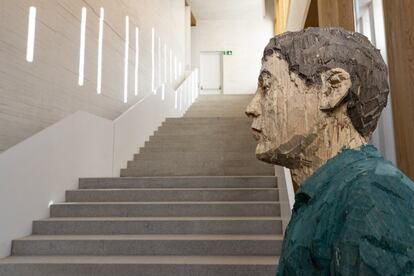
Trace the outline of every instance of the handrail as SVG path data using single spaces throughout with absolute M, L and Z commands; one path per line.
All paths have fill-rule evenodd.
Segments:
M 174 92 L 175 96 L 175 108 L 180 110 L 181 111 L 182 109 L 187 107 L 193 103 L 198 96 L 199 94 L 199 84 L 198 86 L 199 81 L 199 77 L 198 68 L 195 68 L 179 86 Z

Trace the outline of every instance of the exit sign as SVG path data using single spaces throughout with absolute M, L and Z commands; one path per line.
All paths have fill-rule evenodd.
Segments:
M 228 50 L 229 51 L 224 51 L 224 55 L 232 55 L 232 51 Z

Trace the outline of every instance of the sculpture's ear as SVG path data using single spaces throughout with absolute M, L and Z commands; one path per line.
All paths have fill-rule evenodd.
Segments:
M 352 84 L 349 73 L 341 68 L 333 68 L 321 74 L 322 82 L 322 92 L 320 96 L 319 105 L 319 109 L 327 111 L 333 109 L 338 106 L 347 95 Z

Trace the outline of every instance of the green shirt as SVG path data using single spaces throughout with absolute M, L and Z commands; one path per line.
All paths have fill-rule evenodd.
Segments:
M 285 234 L 282 255 L 280 259 L 277 276 L 307 275 L 414 275 L 414 183 L 388 161 L 385 161 L 374 146 L 368 145 L 355 150 L 345 149 L 335 157 L 331 159 L 310 177 L 301 187 L 296 194 L 292 217 Z

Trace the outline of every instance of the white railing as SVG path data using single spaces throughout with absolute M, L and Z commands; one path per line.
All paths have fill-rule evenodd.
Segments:
M 198 84 L 198 69 L 194 69 L 188 76 L 179 86 L 174 92 L 175 96 L 175 108 L 181 111 L 182 110 L 186 110 L 195 100 L 198 96 L 199 95 Z

